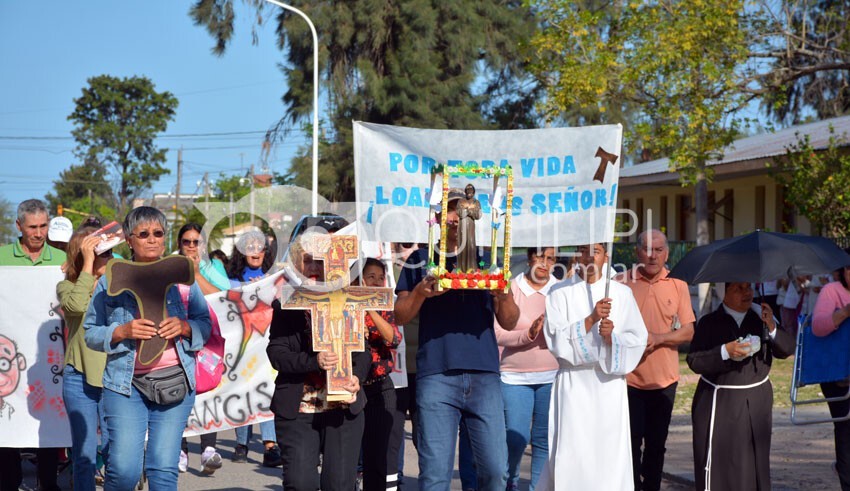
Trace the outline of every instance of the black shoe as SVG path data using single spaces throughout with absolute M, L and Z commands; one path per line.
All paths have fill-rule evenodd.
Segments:
M 242 463 L 247 462 L 248 447 L 244 445 L 238 444 L 236 445 L 233 455 L 231 459 L 233 463 Z
M 277 467 L 282 465 L 282 458 L 280 450 L 278 446 L 274 444 L 274 446 L 266 449 L 264 453 L 263 460 L 263 466 L 268 467 Z

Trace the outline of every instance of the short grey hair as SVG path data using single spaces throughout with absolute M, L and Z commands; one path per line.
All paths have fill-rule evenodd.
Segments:
M 651 236 L 654 240 L 654 238 L 659 237 L 663 238 L 664 242 L 664 247 L 669 248 L 668 240 L 665 234 L 659 230 L 655 229 L 649 229 L 642 232 L 638 235 L 636 247 L 640 247 L 645 244 L 645 239 Z
M 248 244 L 259 243 L 263 244 L 264 250 L 268 250 L 269 246 L 268 237 L 261 231 L 257 229 L 244 232 L 237 241 L 236 248 L 244 254 Z
M 40 199 L 29 199 L 19 203 L 17 210 L 17 219 L 18 223 L 23 224 L 27 215 L 31 215 L 43 213 L 49 215 L 46 205 Z
M 137 226 L 144 223 L 157 222 L 163 229 L 163 231 L 167 231 L 167 221 L 165 215 L 159 210 L 155 208 L 147 206 L 140 206 L 130 211 L 125 218 L 122 226 L 126 237 L 129 237 Z

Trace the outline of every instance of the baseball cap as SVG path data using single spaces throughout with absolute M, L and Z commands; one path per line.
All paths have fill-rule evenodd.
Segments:
M 55 242 L 63 242 L 68 243 L 73 233 L 73 226 L 71 222 L 67 217 L 59 216 L 51 219 L 49 223 L 48 232 L 48 239 Z

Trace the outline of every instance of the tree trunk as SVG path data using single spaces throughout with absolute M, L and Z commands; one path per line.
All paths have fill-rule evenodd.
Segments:
M 694 194 L 695 194 L 694 204 L 695 210 L 696 232 L 696 240 L 697 246 L 706 245 L 709 243 L 708 197 L 707 184 L 708 184 L 704 170 L 705 166 L 705 162 L 700 162 L 698 166 L 700 170 L 697 175 Z M 709 290 L 709 284 L 703 283 L 698 286 L 699 318 L 712 310 L 712 297 Z
M 700 170 L 697 175 L 695 187 L 695 208 L 696 230 L 696 240 L 697 246 L 706 245 L 709 243 L 709 228 L 707 179 L 704 171 Z M 705 164 L 702 163 L 698 166 L 703 169 Z

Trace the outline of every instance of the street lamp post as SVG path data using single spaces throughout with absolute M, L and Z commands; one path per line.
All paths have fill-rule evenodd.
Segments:
M 319 100 L 318 96 L 319 88 L 319 49 L 317 32 L 314 25 L 308 16 L 299 9 L 275 0 L 264 0 L 287 10 L 296 13 L 306 21 L 310 28 L 313 39 L 313 89 L 314 105 L 312 135 L 312 215 L 318 215 L 318 142 L 319 114 Z

